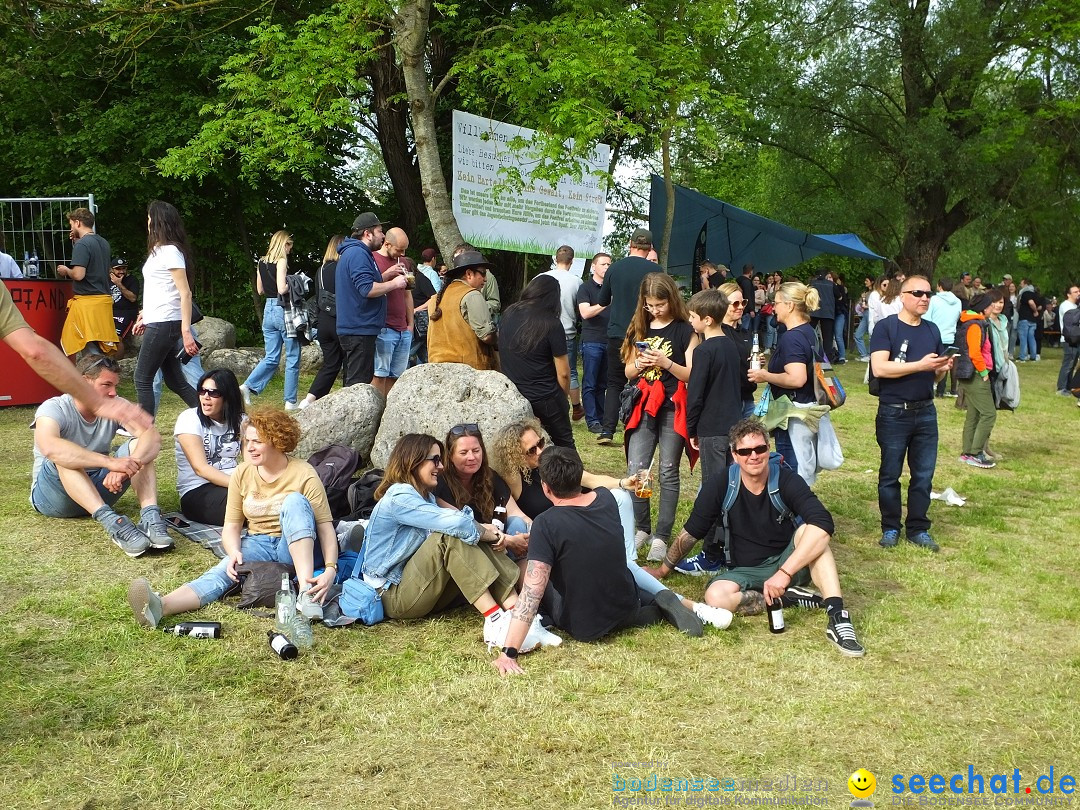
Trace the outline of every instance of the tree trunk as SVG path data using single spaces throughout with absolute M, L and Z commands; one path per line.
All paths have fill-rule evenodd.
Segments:
M 380 40 L 380 56 L 372 62 L 369 74 L 373 97 L 372 108 L 377 123 L 377 135 L 384 164 L 400 209 L 401 220 L 399 224 L 411 239 L 416 239 L 420 228 L 428 218 L 423 199 L 421 179 L 408 138 L 409 107 L 402 99 L 406 89 L 402 71 L 396 61 L 389 35 L 384 35 Z
M 395 36 L 408 98 L 413 133 L 422 184 L 422 196 L 441 255 L 448 260 L 455 246 L 463 241 L 453 211 L 450 197 L 442 171 L 435 121 L 435 101 L 427 75 L 425 54 L 431 7 L 431 0 L 404 0 L 396 19 Z
M 658 254 L 658 261 L 660 266 L 666 269 L 668 265 L 668 258 L 671 242 L 671 237 L 675 208 L 675 193 L 672 175 L 670 155 L 672 131 L 671 127 L 665 127 L 661 133 L 662 168 L 666 199 L 663 239 Z

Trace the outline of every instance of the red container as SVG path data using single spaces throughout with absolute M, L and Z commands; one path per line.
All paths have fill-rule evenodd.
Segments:
M 73 295 L 73 283 L 67 280 L 29 279 L 4 279 L 2 283 L 7 287 L 18 310 L 31 328 L 40 335 L 58 346 L 67 312 L 67 303 Z M 0 406 L 34 405 L 60 393 L 39 377 L 16 352 L 0 340 Z

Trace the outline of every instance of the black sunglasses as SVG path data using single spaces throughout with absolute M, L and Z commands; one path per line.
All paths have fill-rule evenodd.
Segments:
M 198 396 L 208 396 L 214 399 L 221 398 L 223 395 L 222 391 L 218 389 L 210 389 L 204 387 L 197 389 Z
M 443 463 L 441 454 L 436 454 L 436 455 L 429 457 L 424 458 L 422 463 L 429 461 L 433 463 L 435 467 L 439 467 L 443 466 Z
M 907 291 L 902 291 L 906 294 L 912 295 L 917 298 L 930 297 L 933 293 L 929 290 L 911 290 Z
M 120 368 L 119 364 L 111 358 L 107 356 L 102 356 L 86 368 L 87 369 L 82 374 L 87 375 L 95 369 L 102 366 L 105 370 L 116 372 L 119 372 Z
M 740 457 L 748 457 L 753 454 L 763 455 L 769 453 L 769 446 L 765 444 L 755 446 L 746 448 L 739 448 L 733 449 L 733 452 Z
M 450 427 L 449 434 L 453 436 L 479 435 L 480 429 L 478 424 L 474 423 L 463 423 Z
M 546 446 L 546 441 L 544 437 L 540 437 L 537 443 L 531 447 L 526 450 L 526 454 L 530 456 L 535 455 Z

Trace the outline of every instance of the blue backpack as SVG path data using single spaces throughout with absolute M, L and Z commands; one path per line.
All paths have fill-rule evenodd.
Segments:
M 785 504 L 780 494 L 779 479 L 783 458 L 779 453 L 771 452 L 769 459 L 769 471 L 767 487 L 769 499 L 778 513 L 777 523 L 781 524 L 789 519 L 793 519 L 797 527 L 802 522 Z M 730 538 L 729 513 L 737 498 L 741 485 L 741 470 L 737 464 L 730 464 L 728 468 L 728 481 L 723 502 L 721 530 L 725 559 L 730 560 Z
M 355 560 L 349 572 L 341 581 L 341 594 L 339 598 L 339 606 L 343 614 L 357 619 L 364 624 L 370 626 L 383 621 L 385 616 L 380 594 L 364 580 L 361 570 L 364 559 L 364 549 L 362 545 L 359 552 L 350 552 L 340 555 L 339 561 L 344 565 L 344 561 L 351 555 L 355 555 Z

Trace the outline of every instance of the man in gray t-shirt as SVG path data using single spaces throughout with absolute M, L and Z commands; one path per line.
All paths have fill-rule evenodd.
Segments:
M 49 399 L 39 407 L 34 418 L 34 458 L 30 502 L 36 511 L 50 517 L 82 517 L 90 515 L 102 524 L 114 542 L 129 556 L 138 557 L 149 548 L 167 549 L 174 545 L 157 503 L 154 462 L 161 447 L 161 438 L 155 426 L 123 425 L 136 436 L 110 454 L 112 440 L 121 425 L 115 421 L 96 417 L 88 406 L 68 394 Z M 91 386 L 104 397 L 114 398 L 119 380 L 119 365 L 109 357 L 86 355 L 77 363 L 77 369 Z M 133 486 L 141 506 L 139 526 L 116 512 L 111 507 L 129 487 Z
M 112 316 L 112 302 L 110 272 L 111 262 L 111 250 L 108 242 L 94 231 L 95 215 L 87 208 L 78 208 L 68 212 L 73 248 L 71 266 L 61 265 L 57 266 L 57 276 L 72 279 L 75 297 L 69 305 L 69 310 L 60 344 L 67 355 L 74 355 L 89 343 L 98 342 L 101 354 L 115 351 L 118 338 Z

